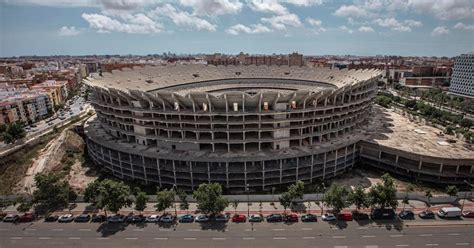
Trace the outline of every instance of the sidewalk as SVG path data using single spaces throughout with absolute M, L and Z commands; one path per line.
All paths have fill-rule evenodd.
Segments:
M 230 203 L 228 207 L 224 211 L 232 214 L 236 213 L 248 215 L 248 213 L 253 214 L 261 214 L 266 215 L 274 213 L 284 213 L 284 208 L 276 201 L 273 206 L 272 204 L 267 202 L 261 204 L 258 202 L 252 202 L 247 208 L 247 202 L 240 202 L 235 210 Z M 306 201 L 304 204 L 301 204 L 292 210 L 287 208 L 286 213 L 292 212 L 299 214 L 309 213 L 321 215 L 323 211 L 320 207 L 313 202 L 309 205 Z M 55 214 L 71 213 L 75 214 L 88 213 L 103 213 L 103 211 L 96 210 L 87 203 L 77 203 L 76 207 L 70 210 L 68 209 L 64 209 L 60 211 L 56 211 Z M 411 201 L 405 206 L 405 210 L 411 210 L 417 213 L 427 209 L 425 203 L 418 201 Z M 187 214 L 187 213 L 194 214 L 198 213 L 197 207 L 197 203 L 189 203 L 189 210 L 180 209 L 178 202 L 176 205 L 176 212 L 180 215 Z M 148 203 L 147 208 L 140 213 L 147 215 L 156 214 L 158 213 L 154 207 L 155 203 Z M 443 207 L 451 207 L 454 205 L 448 204 L 440 204 L 438 205 L 432 205 L 429 209 L 433 211 L 437 211 Z M 466 201 L 464 205 L 464 210 L 470 210 L 474 211 L 474 202 Z M 131 211 L 136 213 L 139 211 L 134 210 L 133 206 L 128 208 L 124 208 L 119 212 L 123 214 L 129 214 Z M 4 211 L 10 213 L 16 213 L 16 207 L 10 206 Z M 349 212 L 356 210 L 355 206 L 352 206 L 343 210 L 343 212 Z M 403 210 L 403 204 L 400 200 L 398 209 L 397 207 L 397 212 Z M 174 213 L 175 209 L 173 208 L 168 208 L 164 212 Z M 332 209 L 325 206 L 323 208 L 324 212 Z M 362 209 L 361 212 L 370 212 L 370 209 Z

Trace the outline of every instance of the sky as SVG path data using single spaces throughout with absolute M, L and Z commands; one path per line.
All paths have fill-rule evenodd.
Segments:
M 179 54 L 212 53 L 236 54 L 240 52 L 255 54 L 283 54 L 298 52 L 307 55 L 350 55 L 453 56 L 474 51 L 474 0 L 253 0 L 66 0 L 0 0 L 0 57 L 32 55 L 151 54 L 160 54 L 168 51 Z

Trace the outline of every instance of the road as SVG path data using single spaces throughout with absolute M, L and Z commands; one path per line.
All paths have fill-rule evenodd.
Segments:
M 273 247 L 336 247 L 340 248 L 359 247 L 371 248 L 392 247 L 474 247 L 474 225 L 458 225 L 460 221 L 451 222 L 425 221 L 421 222 L 417 220 L 394 224 L 367 222 L 344 222 L 337 225 L 326 223 L 318 219 L 318 223 L 300 223 L 287 224 L 281 223 L 255 223 L 253 230 L 251 223 L 242 223 L 202 224 L 194 223 L 178 224 L 175 231 L 172 226 L 162 226 L 155 224 L 143 224 L 139 225 L 82 223 L 45 223 L 41 221 L 32 223 L 23 223 L 16 225 L 8 223 L 0 223 L 0 247 L 137 247 Z

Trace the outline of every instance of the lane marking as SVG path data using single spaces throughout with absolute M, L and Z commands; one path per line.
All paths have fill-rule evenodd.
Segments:
M 366 248 L 378 248 L 378 245 L 368 245 L 366 246 L 364 247 Z
M 160 232 L 166 232 L 173 231 L 171 229 L 159 229 Z
M 401 234 L 397 235 L 390 235 L 390 237 L 403 237 L 403 235 L 399 235 Z
M 101 237 L 99 237 L 95 239 L 99 240 L 108 240 L 111 238 Z
M 348 248 L 348 246 L 334 246 L 334 248 Z
M 6 231 L 10 229 L 4 228 L 0 228 L 0 231 Z
M 182 238 L 185 240 L 196 240 L 196 238 Z
M 284 240 L 288 238 L 284 237 L 273 237 L 273 239 L 278 240 Z
M 332 236 L 332 238 L 346 238 L 346 236 Z
M 456 243 L 457 246 L 465 246 L 469 245 L 469 243 Z
M 70 240 L 78 240 L 82 238 L 79 237 L 69 237 Z
M 377 236 L 374 235 L 365 235 L 361 237 L 365 238 L 373 238 Z
M 156 240 L 168 240 L 168 238 L 166 237 L 162 238 L 153 238 Z
M 226 238 L 212 238 L 212 240 L 226 240 Z
M 48 237 L 40 237 L 37 239 L 44 240 L 48 240 L 52 238 Z
M 315 239 L 315 237 L 301 237 L 304 239 Z
M 63 231 L 65 229 L 50 229 L 53 231 Z
M 124 239 L 128 240 L 136 240 L 139 238 L 133 237 L 128 237 Z
M 188 229 L 188 231 L 201 231 L 201 229 Z
M 400 247 L 407 247 L 411 245 L 406 244 L 400 244 L 395 246 Z
M 425 237 L 432 236 L 434 235 L 430 234 L 420 234 L 419 236 Z
M 132 230 L 134 231 L 144 231 L 144 229 L 135 228 L 135 229 Z
M 12 237 L 9 239 L 20 240 L 24 238 L 21 237 Z
M 79 229 L 79 231 L 91 231 L 91 229 Z
M 457 233 L 450 233 L 447 235 L 452 236 L 458 236 L 461 234 Z
M 24 229 L 27 231 L 36 231 L 38 229 L 26 228 L 28 229 Z
M 440 244 L 425 244 L 425 246 L 438 246 Z
M 252 237 L 243 237 L 243 240 L 253 240 L 256 238 Z
M 303 228 L 300 230 L 313 230 L 313 228 Z
M 368 227 L 359 227 L 356 229 L 368 229 Z
M 271 229 L 274 231 L 284 231 L 285 229 L 278 228 L 276 229 Z

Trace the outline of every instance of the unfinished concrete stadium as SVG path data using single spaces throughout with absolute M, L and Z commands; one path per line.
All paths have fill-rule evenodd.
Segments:
M 352 167 L 361 157 L 361 150 L 368 161 L 372 152 L 383 146 L 373 141 L 362 141 L 370 137 L 370 131 L 366 130 L 381 71 L 375 70 L 334 70 L 325 68 L 263 66 L 168 65 L 139 67 L 90 76 L 85 82 L 93 89 L 92 103 L 97 113 L 84 124 L 89 154 L 95 162 L 119 178 L 142 181 L 148 184 L 175 185 L 183 189 L 194 190 L 200 183 L 219 182 L 231 192 L 256 191 L 269 191 L 273 187 L 301 180 L 308 183 L 333 177 Z M 446 163 L 443 168 L 455 168 L 456 173 L 445 178 L 443 169 L 427 172 L 426 181 L 446 180 L 460 182 L 473 179 L 474 158 Z M 385 164 L 380 154 L 369 161 L 379 167 L 401 167 L 400 174 L 408 172 L 398 157 L 395 149 L 385 152 L 397 159 Z M 415 173 L 425 174 L 420 156 Z

